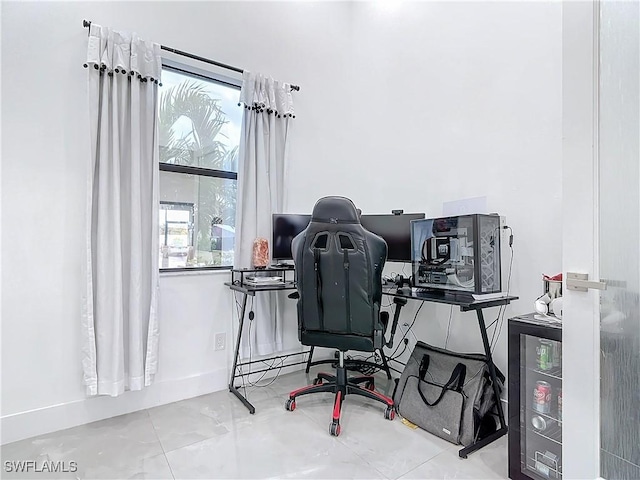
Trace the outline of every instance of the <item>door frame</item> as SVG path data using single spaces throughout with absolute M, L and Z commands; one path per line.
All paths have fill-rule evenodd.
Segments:
M 570 291 L 566 286 L 567 272 L 589 273 L 589 279 L 599 279 L 598 262 L 598 184 L 599 27 L 599 1 L 588 2 L 564 0 L 562 13 L 563 61 L 563 120 L 563 176 L 563 222 L 562 245 L 564 281 L 563 296 L 563 479 L 591 479 L 600 477 L 600 331 L 599 292 L 590 288 L 587 292 Z

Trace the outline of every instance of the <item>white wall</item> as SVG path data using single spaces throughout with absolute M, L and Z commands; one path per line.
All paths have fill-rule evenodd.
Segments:
M 496 350 L 496 364 L 506 373 L 506 317 L 533 311 L 533 301 L 542 291 L 541 273 L 560 273 L 561 261 L 561 3 L 536 2 L 360 2 L 353 6 L 351 32 L 353 54 L 349 60 L 349 94 L 343 95 L 344 111 L 350 118 L 347 149 L 337 148 L 313 172 L 314 182 L 305 181 L 309 170 L 295 169 L 291 198 L 310 209 L 317 197 L 328 194 L 349 195 L 364 213 L 390 213 L 391 209 L 425 212 L 429 216 L 441 216 L 443 202 L 486 195 L 488 211 L 505 215 L 514 232 L 514 259 L 510 292 L 521 297 L 506 312 L 504 328 Z M 429 304 L 423 307 L 414 329 L 419 339 L 439 345 L 445 340 L 449 307 Z M 454 311 L 448 348 L 460 350 L 483 351 L 474 314 Z M 408 304 L 402 321 L 412 321 L 417 305 Z M 486 312 L 487 323 L 497 316 L 497 308 Z M 389 267 L 400 272 L 398 264 Z
M 368 3 L 146 3 L 2 3 L 2 114 L 3 119 L 2 232 L 2 442 L 4 442 L 225 387 L 229 352 L 212 352 L 213 333 L 231 330 L 232 298 L 222 285 L 228 274 L 161 277 L 161 354 L 157 383 L 149 389 L 115 398 L 85 399 L 81 382 L 79 329 L 84 211 L 87 115 L 84 58 L 86 31 L 80 26 L 84 18 L 132 32 L 170 46 L 270 75 L 302 86 L 296 97 L 296 140 L 286 202 L 288 211 L 309 212 L 318 197 L 334 193 L 351 197 L 365 213 L 389 212 L 393 207 L 439 215 L 443 201 L 486 195 L 490 211 L 499 211 L 514 229 L 516 253 L 511 290 L 522 298 L 506 314 L 529 311 L 541 287 L 540 274 L 559 272 L 561 115 L 560 5 L 539 3 L 395 3 L 394 11 L 383 8 L 384 2 Z M 427 305 L 414 328 L 419 338 L 438 345 L 444 338 L 449 308 Z M 455 311 L 449 348 L 479 350 L 481 345 L 474 318 Z M 504 333 L 497 351 L 497 364 L 506 371 L 506 339 Z M 403 319 L 411 319 L 416 306 L 409 306 Z M 287 336 L 295 343 L 294 321 Z
M 303 122 L 297 122 L 301 158 L 311 163 L 318 162 L 335 146 L 328 139 L 345 130 L 338 118 L 328 123 L 326 111 L 338 111 L 347 53 L 340 49 L 346 37 L 344 5 L 253 3 L 184 2 L 98 3 L 2 2 L 2 115 L 3 119 L 2 234 L 2 443 L 150 406 L 225 388 L 232 340 L 232 296 L 223 284 L 230 276 L 228 272 L 160 278 L 160 357 L 156 383 L 146 391 L 128 393 L 119 398 L 85 398 L 80 363 L 80 300 L 84 283 L 81 275 L 88 144 L 85 59 L 87 30 L 81 27 L 83 18 L 140 34 L 163 44 L 256 71 L 268 72 L 274 77 L 302 85 L 303 95 L 296 98 Z M 227 351 L 213 352 L 213 335 L 218 332 L 227 332 Z M 294 321 L 285 338 L 285 344 L 299 349 Z

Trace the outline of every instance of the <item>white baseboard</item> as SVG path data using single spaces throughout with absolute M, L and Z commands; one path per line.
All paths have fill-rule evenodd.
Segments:
M 228 376 L 226 367 L 214 371 L 181 379 L 160 381 L 141 391 L 128 392 L 118 397 L 99 396 L 86 398 L 62 404 L 55 405 L 4 416 L 0 418 L 1 444 L 9 443 L 125 414 L 226 389 L 228 385 Z
M 179 379 L 159 381 L 140 391 L 128 392 L 118 397 L 99 396 L 82 398 L 74 401 L 21 412 L 0 417 L 0 441 L 1 445 L 101 420 L 194 397 L 227 389 L 229 378 L 229 370 L 225 367 L 214 371 Z M 314 360 L 333 358 L 333 350 L 318 348 L 314 353 Z M 304 365 L 289 365 L 285 364 L 280 373 L 284 374 L 304 369 Z M 278 374 L 278 369 L 264 375 L 266 379 Z
M 118 397 L 98 396 L 85 398 L 70 402 L 17 413 L 0 417 L 1 445 L 81 425 L 129 413 L 227 389 L 229 380 L 229 373 L 226 367 L 206 373 L 180 379 L 159 381 L 140 391 L 129 391 Z M 284 374 L 304 369 L 304 365 L 289 365 L 285 364 L 280 373 Z M 265 375 L 265 380 L 279 373 L 278 369 Z M 324 356 L 319 354 L 313 358 L 320 359 Z

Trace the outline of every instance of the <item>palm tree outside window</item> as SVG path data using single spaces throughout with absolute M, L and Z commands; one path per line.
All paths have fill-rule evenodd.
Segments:
M 233 264 L 238 157 L 242 111 L 237 105 L 240 87 L 229 82 L 171 66 L 164 65 L 159 105 L 160 172 L 160 269 L 230 268 Z M 181 223 L 168 224 L 162 217 L 163 207 L 166 216 L 184 216 Z M 173 242 L 188 242 L 184 247 L 169 244 Z M 190 230 L 184 226 L 191 224 Z

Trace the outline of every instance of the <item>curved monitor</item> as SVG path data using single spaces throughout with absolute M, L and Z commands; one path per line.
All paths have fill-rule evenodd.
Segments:
M 425 213 L 395 214 L 378 215 L 361 215 L 360 219 L 363 227 L 369 231 L 383 238 L 386 242 L 388 246 L 388 252 L 387 261 L 411 262 L 412 258 L 411 253 L 411 221 L 425 219 Z
M 308 225 L 312 215 L 294 214 L 273 214 L 272 256 L 272 260 L 292 260 L 291 243 L 294 237 L 304 230 Z

